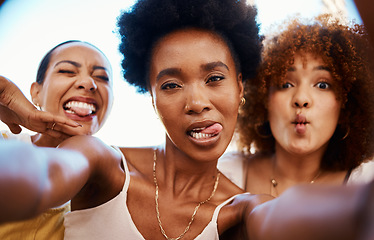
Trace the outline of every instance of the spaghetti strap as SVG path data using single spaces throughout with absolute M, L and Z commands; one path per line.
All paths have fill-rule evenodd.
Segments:
M 343 185 L 346 185 L 352 172 L 352 168 L 350 168 L 345 176 L 343 183 Z
M 116 146 L 111 146 L 115 149 L 121 154 L 121 157 L 125 172 L 125 181 L 122 191 L 127 192 L 130 182 L 130 175 L 127 163 L 125 157 L 120 149 Z
M 239 195 L 244 194 L 251 194 L 248 192 L 245 193 L 237 194 L 231 197 L 223 202 L 219 205 L 218 205 L 213 214 L 212 219 L 211 221 L 217 223 L 218 215 L 222 207 L 226 205 L 232 201 L 233 199 Z

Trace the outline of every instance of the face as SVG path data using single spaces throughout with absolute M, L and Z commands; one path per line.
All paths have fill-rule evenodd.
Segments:
M 54 50 L 50 60 L 43 84 L 34 83 L 31 89 L 31 93 L 34 102 L 41 106 L 42 110 L 50 112 L 59 115 L 64 115 L 73 120 L 81 124 L 83 128 L 78 128 L 79 134 L 90 135 L 95 133 L 101 128 L 109 113 L 113 102 L 111 66 L 105 56 L 92 46 L 84 43 L 75 42 L 63 45 Z
M 160 40 L 153 50 L 150 67 L 150 89 L 155 109 L 165 127 L 168 137 L 176 148 L 193 158 L 203 160 L 216 159 L 224 152 L 232 137 L 236 122 L 240 100 L 242 96 L 242 88 L 241 75 L 237 73 L 234 62 L 227 44 L 217 35 L 206 31 L 188 29 L 174 32 L 169 34 Z
M 310 54 L 306 54 L 304 59 L 299 55 L 295 56 L 294 63 L 288 70 L 286 77 L 281 86 L 272 88 L 269 96 L 268 113 L 271 130 L 276 140 L 276 147 L 291 153 L 300 154 L 304 155 L 316 152 L 323 154 L 327 146 L 329 140 L 332 136 L 336 128 L 338 121 L 341 107 L 341 103 L 334 92 L 335 83 L 332 77 L 321 58 L 317 58 Z

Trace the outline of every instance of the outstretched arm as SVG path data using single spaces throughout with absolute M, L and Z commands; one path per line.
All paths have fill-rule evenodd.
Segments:
M 251 240 L 262 239 L 260 240 L 275 239 L 303 239 L 307 240 L 338 239 L 342 240 L 349 239 L 357 239 L 361 231 L 365 230 L 360 227 L 370 221 L 363 218 L 363 209 L 374 204 L 372 200 L 368 201 L 369 198 L 373 199 L 374 187 L 374 182 L 368 185 L 344 187 L 330 186 L 301 186 L 292 188 L 279 197 L 256 207 L 248 216 L 246 223 Z
M 10 130 L 14 133 L 20 133 L 22 129 L 21 130 L 20 124 L 28 129 L 36 132 L 45 133 L 54 137 L 61 137 L 64 133 L 51 129 L 54 123 L 78 128 L 79 124 L 66 117 L 56 116 L 50 113 L 37 110 L 31 102 L 26 98 L 22 92 L 13 82 L 2 76 L 0 76 L 0 120 L 7 124 Z
M 17 141 L 0 141 L 0 222 L 21 220 L 33 217 L 52 207 L 56 207 L 72 199 L 72 207 L 77 209 L 93 207 L 102 203 L 104 198 L 108 200 L 115 196 L 122 190 L 124 175 L 121 165 L 121 154 L 94 136 L 74 136 L 67 139 L 56 148 L 38 147 Z M 92 189 L 95 189 L 95 195 L 92 194 Z M 87 194 L 86 187 L 90 190 Z
M 89 177 L 89 165 L 85 157 L 77 151 L 69 151 L 52 148 L 40 148 L 20 142 L 11 140 L 9 141 L 0 141 L 0 218 L 0 222 L 20 220 L 33 217 L 52 207 L 60 205 L 66 202 L 70 199 L 82 188 Z

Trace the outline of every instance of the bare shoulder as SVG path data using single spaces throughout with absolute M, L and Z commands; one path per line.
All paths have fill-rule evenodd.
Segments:
M 83 136 L 73 136 L 61 143 L 58 147 L 63 149 L 67 149 L 77 151 L 84 155 L 88 161 L 91 167 L 92 167 L 98 171 L 104 170 L 110 168 L 119 166 L 121 162 L 121 154 L 112 147 L 108 145 L 98 138 L 93 136 L 85 135 Z
M 151 171 L 152 171 L 153 164 L 150 164 L 151 161 L 153 161 L 153 156 L 155 148 L 149 147 L 121 147 L 120 149 L 124 156 L 127 164 L 128 164 L 130 172 L 132 171 L 136 171 L 144 173 Z

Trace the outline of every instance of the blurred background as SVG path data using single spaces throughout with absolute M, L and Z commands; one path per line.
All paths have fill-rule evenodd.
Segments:
M 114 94 L 115 100 L 112 111 L 105 125 L 96 135 L 108 144 L 123 146 L 141 146 L 156 145 L 162 143 L 165 137 L 164 131 L 162 126 L 154 113 L 149 95 L 138 94 L 134 88 L 128 85 L 123 79 L 120 66 L 121 56 L 118 51 L 119 39 L 116 34 L 116 20 L 122 10 L 128 10 L 135 0 L 34 0 L 0 0 L 0 23 L 0 74 L 14 81 L 30 100 L 29 90 L 32 82 L 34 83 L 39 62 L 47 51 L 59 43 L 67 40 L 76 39 L 89 42 L 100 48 L 107 56 L 111 62 L 113 68 L 114 84 Z M 312 17 L 322 13 L 341 13 L 347 19 L 353 19 L 358 23 L 362 22 L 355 6 L 353 0 L 249 0 L 248 4 L 255 4 L 258 9 L 258 21 L 261 25 L 261 32 L 266 34 L 266 29 L 273 23 L 284 20 L 291 16 L 299 14 L 304 17 Z M 0 122 L 0 130 L 7 129 L 7 126 Z

